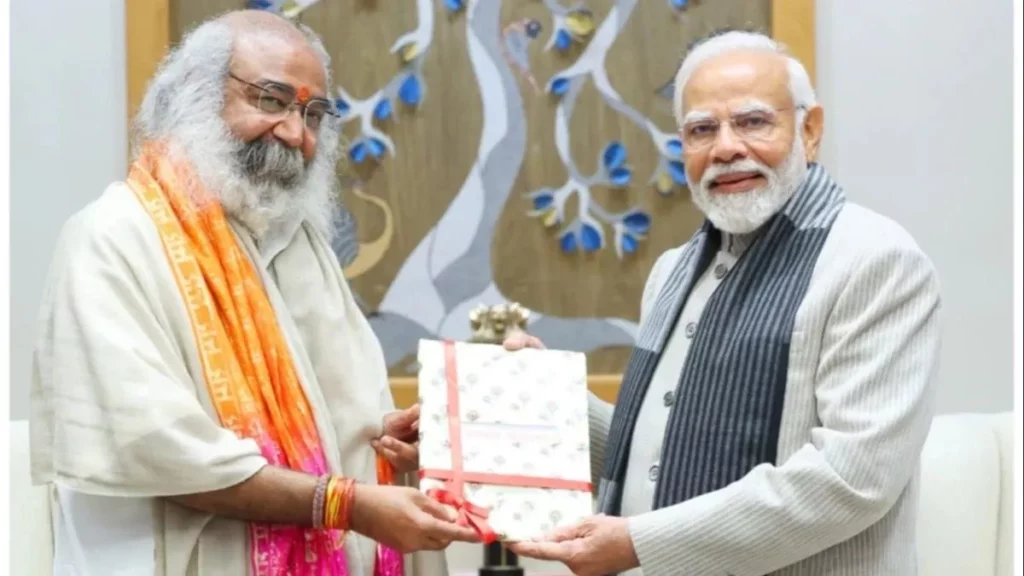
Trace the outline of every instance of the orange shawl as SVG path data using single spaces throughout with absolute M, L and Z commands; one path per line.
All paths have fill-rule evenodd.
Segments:
M 188 310 L 209 394 L 222 425 L 242 437 L 255 439 L 269 464 L 301 471 L 317 476 L 330 473 L 313 415 L 274 312 L 257 273 L 233 233 L 219 204 L 211 201 L 197 206 L 183 184 L 195 181 L 187 165 L 171 162 L 161 146 L 151 144 L 131 167 L 128 183 L 155 223 L 179 289 Z M 253 574 L 283 576 L 348 575 L 343 547 L 344 533 L 292 526 L 251 524 Z M 375 573 L 381 576 L 402 573 L 401 554 L 379 547 Z M 378 482 L 391 483 L 394 475 L 386 461 L 378 460 Z

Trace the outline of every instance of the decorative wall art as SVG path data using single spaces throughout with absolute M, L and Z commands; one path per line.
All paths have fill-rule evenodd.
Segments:
M 334 61 L 333 97 L 344 124 L 346 152 L 339 171 L 345 184 L 334 249 L 384 349 L 393 377 L 413 374 L 419 339 L 469 339 L 468 311 L 477 306 L 516 300 L 532 311 L 529 329 L 551 347 L 587 352 L 590 374 L 622 372 L 636 336 L 640 297 L 651 265 L 663 251 L 686 241 L 702 220 L 690 200 L 671 108 L 672 79 L 687 43 L 725 25 L 770 30 L 771 0 L 650 0 L 325 0 L 293 3 L 294 17 L 320 33 Z M 188 0 L 171 0 L 172 41 L 193 23 L 238 5 L 238 0 L 206 0 L 201 7 Z M 288 2 L 268 0 L 258 8 L 283 12 Z

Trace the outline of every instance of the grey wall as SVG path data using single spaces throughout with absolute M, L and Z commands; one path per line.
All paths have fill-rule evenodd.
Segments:
M 938 404 L 940 412 L 1012 410 L 1013 324 L 1013 180 L 1013 87 L 1012 2 L 937 2 L 926 0 L 817 0 L 818 86 L 826 112 L 823 160 L 854 200 L 891 217 L 909 229 L 936 264 L 943 290 L 945 327 Z
M 127 156 L 125 76 L 124 10 L 122 0 L 78 2 L 63 0 L 14 0 L 10 5 L 11 100 L 10 121 L 10 191 L 11 415 L 14 419 L 26 418 L 32 344 L 41 290 L 57 235 L 66 217 L 97 196 L 112 179 L 124 176 Z

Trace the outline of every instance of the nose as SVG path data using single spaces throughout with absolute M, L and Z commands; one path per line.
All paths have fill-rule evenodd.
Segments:
M 731 126 L 727 123 L 722 124 L 712 148 L 711 156 L 713 161 L 720 163 L 730 163 L 746 157 L 747 150 L 745 142 L 734 133 Z
M 302 118 L 302 111 L 296 108 L 289 111 L 285 117 L 275 126 L 273 132 L 274 136 L 283 143 L 291 148 L 298 148 L 302 146 L 305 128 Z

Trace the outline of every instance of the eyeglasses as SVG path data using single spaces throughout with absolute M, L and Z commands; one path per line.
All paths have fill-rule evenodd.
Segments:
M 304 126 L 312 131 L 318 130 L 325 118 L 337 117 L 332 108 L 331 102 L 323 98 L 310 98 L 303 93 L 308 89 L 301 89 L 297 91 L 289 85 L 270 81 L 261 84 L 255 84 L 242 79 L 230 72 L 229 77 L 249 87 L 256 95 L 256 107 L 268 115 L 282 118 L 294 108 L 300 108 Z
M 798 106 L 794 108 L 760 109 L 742 112 L 731 115 L 728 122 L 733 133 L 739 138 L 747 142 L 767 141 L 774 137 L 781 120 L 779 114 L 790 109 L 803 110 L 805 106 Z M 685 149 L 693 151 L 701 151 L 711 147 L 718 138 L 721 127 L 721 121 L 713 118 L 685 122 L 679 132 Z

